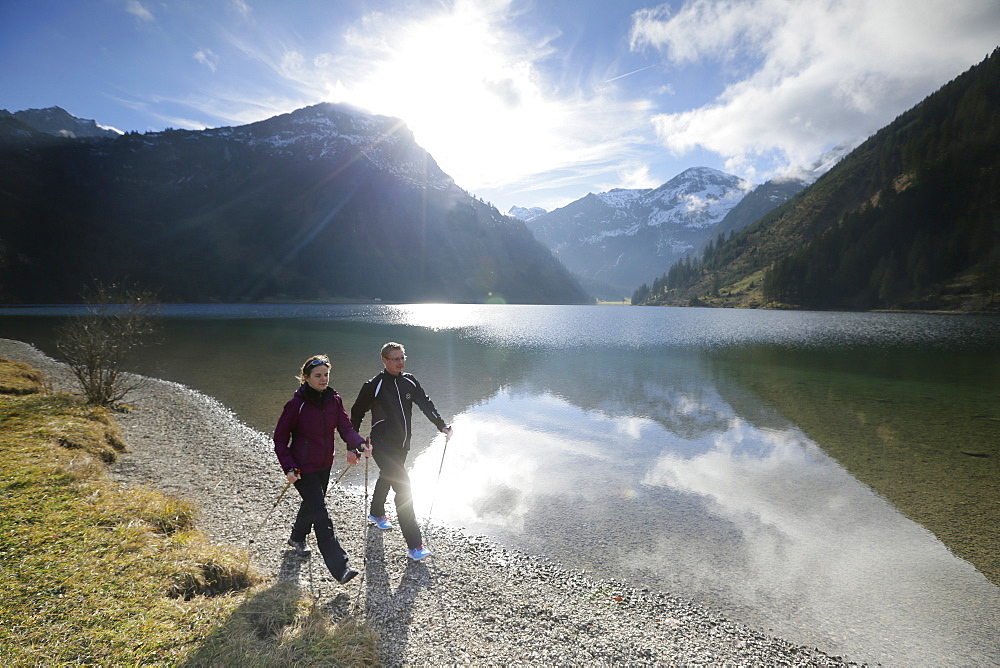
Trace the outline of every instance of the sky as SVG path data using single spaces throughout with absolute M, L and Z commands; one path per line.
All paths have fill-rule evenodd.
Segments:
M 126 132 L 243 125 L 321 102 L 340 102 L 404 120 L 418 141 L 459 186 L 506 212 L 512 205 L 555 209 L 588 194 L 619 188 L 656 188 L 689 167 L 709 166 L 759 183 L 810 166 L 835 146 L 854 146 L 1000 46 L 1000 0 L 430 0 L 0 0 L 0 109 L 11 111 L 59 106 L 74 115 Z

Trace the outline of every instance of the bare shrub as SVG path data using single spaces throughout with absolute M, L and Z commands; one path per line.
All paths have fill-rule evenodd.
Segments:
M 129 356 L 135 349 L 148 342 L 157 329 L 156 314 L 159 306 L 152 294 L 138 289 L 112 285 L 108 286 L 98 282 L 93 285 L 84 296 L 87 313 L 72 318 L 59 328 L 57 336 L 57 347 L 78 380 L 88 403 L 104 406 L 111 406 L 120 402 L 141 384 L 141 378 L 124 372 L 124 366 Z

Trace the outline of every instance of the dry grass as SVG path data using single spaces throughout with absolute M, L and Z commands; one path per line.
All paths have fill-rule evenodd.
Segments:
M 26 363 L 15 362 L 0 358 L 0 394 L 21 395 L 38 393 L 43 391 L 43 375 Z
M 122 489 L 107 478 L 105 467 L 125 447 L 111 414 L 67 395 L 41 393 L 44 379 L 36 375 L 36 391 L 0 394 L 0 524 L 0 659 L 1 665 L 97 664 L 102 665 L 376 665 L 376 641 L 370 630 L 349 620 L 334 624 L 322 610 L 308 604 L 294 585 L 268 583 L 246 568 L 246 552 L 236 548 L 211 544 L 194 526 L 195 506 L 144 487 Z M 31 378 L 34 370 L 0 361 L 0 387 L 24 387 L 19 378 Z

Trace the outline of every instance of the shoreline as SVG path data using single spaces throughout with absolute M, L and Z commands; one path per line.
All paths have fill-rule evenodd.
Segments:
M 125 488 L 142 483 L 193 502 L 200 508 L 196 525 L 214 541 L 249 549 L 251 562 L 271 581 L 294 583 L 336 621 L 352 614 L 366 621 L 379 634 L 380 660 L 387 666 L 472 663 L 480 665 L 693 664 L 829 666 L 855 665 L 812 648 L 799 646 L 712 613 L 697 604 L 663 593 L 635 589 L 610 579 L 601 580 L 507 548 L 458 529 L 432 524 L 424 535 L 434 554 L 420 563 L 409 561 L 399 530 L 381 531 L 367 527 L 360 488 L 331 484 L 327 499 L 338 537 L 361 576 L 345 586 L 335 582 L 326 570 L 311 538 L 314 556 L 303 560 L 284 544 L 299 498 L 290 492 L 270 511 L 284 484 L 268 436 L 247 426 L 217 400 L 177 383 L 149 378 L 128 400 L 134 411 L 116 415 L 128 448 L 109 469 L 109 476 Z M 0 338 L 0 356 L 28 363 L 42 371 L 54 391 L 74 392 L 74 382 L 67 367 L 26 343 Z M 344 464 L 340 450 L 335 472 Z M 252 546 L 246 540 L 256 531 Z
M 610 301 L 595 299 L 595 301 L 581 304 L 511 304 L 522 306 L 638 306 L 681 308 L 703 308 L 708 309 L 835 313 L 911 314 L 953 316 L 1000 316 L 1000 308 L 992 309 L 917 309 L 913 308 L 899 309 L 884 308 L 878 309 L 823 309 L 800 307 L 717 305 L 703 303 L 698 305 L 658 303 L 654 304 L 632 304 L 628 301 Z M 340 300 L 263 300 L 251 302 L 164 302 L 159 306 L 218 306 L 222 305 L 257 306 L 293 305 L 312 306 L 340 306 L 344 305 L 355 306 L 365 305 L 372 306 L 407 306 L 410 302 L 381 301 L 344 298 Z M 0 314 L 4 311 L 56 308 L 85 308 L 88 304 L 82 303 L 64 303 L 0 304 Z M 446 302 L 447 305 L 458 305 L 471 306 L 476 304 L 461 302 Z

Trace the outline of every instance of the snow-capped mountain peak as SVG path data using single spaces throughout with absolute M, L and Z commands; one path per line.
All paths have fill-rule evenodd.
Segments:
M 650 189 L 629 189 L 617 188 L 597 195 L 595 196 L 609 206 L 616 208 L 626 208 L 634 204 L 650 192 Z
M 697 252 L 714 234 L 715 227 L 755 186 L 748 181 L 707 167 L 696 167 L 684 171 L 655 189 L 615 189 L 599 194 L 590 194 L 565 206 L 526 222 L 538 239 L 550 247 L 570 269 L 586 277 L 630 289 L 662 273 L 679 258 Z
M 507 215 L 525 222 L 527 222 L 547 213 L 546 209 L 539 207 L 532 207 L 528 208 L 516 206 L 512 206 Z
M 686 170 L 663 185 L 649 193 L 645 201 L 652 211 L 646 223 L 651 226 L 659 226 L 671 224 L 694 228 L 702 228 L 716 224 L 755 187 L 751 182 L 710 168 L 699 167 Z

